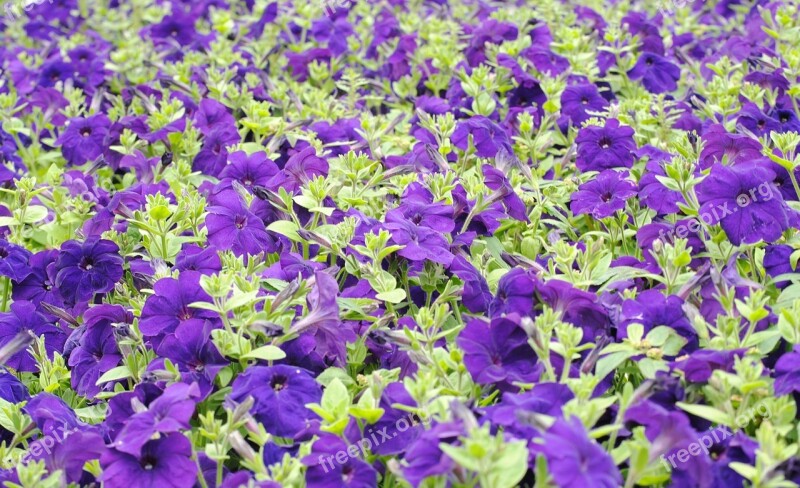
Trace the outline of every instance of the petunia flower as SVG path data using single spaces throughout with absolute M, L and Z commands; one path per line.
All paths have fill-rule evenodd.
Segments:
M 56 141 L 57 145 L 61 146 L 62 154 L 70 165 L 81 165 L 89 161 L 93 161 L 103 154 L 105 148 L 104 141 L 111 125 L 109 118 L 103 113 L 85 118 L 79 118 L 71 119 L 66 129 Z
M 774 374 L 775 378 L 774 389 L 776 396 L 783 396 L 791 394 L 800 394 L 800 346 L 795 345 L 792 352 L 784 354 L 775 365 Z
M 148 296 L 142 309 L 139 321 L 139 328 L 143 335 L 151 340 L 155 338 L 160 339 L 175 331 L 181 324 L 193 320 L 218 320 L 218 314 L 212 311 L 189 306 L 195 302 L 212 302 L 211 298 L 200 286 L 200 274 L 193 271 L 186 271 L 181 273 L 177 279 L 169 278 L 163 278 L 156 282 L 153 288 L 155 293 Z
M 114 324 L 129 324 L 133 322 L 133 315 L 120 306 L 103 304 L 91 308 L 84 313 L 84 325 L 72 334 L 79 333 L 78 346 L 70 352 L 68 364 L 72 368 L 71 381 L 72 387 L 81 395 L 94 398 L 101 390 L 96 383 L 102 374 L 117 366 L 122 358 L 115 339 Z
M 52 358 L 55 351 L 61 352 L 67 337 L 64 331 L 52 323 L 43 315 L 36 311 L 36 307 L 32 302 L 20 301 L 11 304 L 9 312 L 0 312 L 0 347 L 9 346 L 17 343 L 17 352 L 5 359 L 4 365 L 22 372 L 37 372 L 37 363 L 27 348 L 32 342 L 34 337 L 44 336 L 44 343 L 47 356 Z
M 604 449 L 588 436 L 587 431 L 576 416 L 568 420 L 561 418 L 557 419 L 542 437 L 541 444 L 537 443 L 532 444 L 534 450 L 542 454 L 547 461 L 547 470 L 558 486 L 567 487 L 573 487 L 585 486 L 615 488 L 622 485 L 622 477 L 613 459 Z
M 715 165 L 712 169 L 710 175 L 695 188 L 700 206 L 700 215 L 711 224 L 719 223 L 732 243 L 736 245 L 753 243 L 763 240 L 771 243 L 780 238 L 782 232 L 790 227 L 793 211 L 787 206 L 778 190 L 774 185 L 775 173 L 760 163 L 756 162 L 748 164 L 744 163 L 730 166 Z
M 277 251 L 277 243 L 267 232 L 264 222 L 247 207 L 236 191 L 231 189 L 223 191 L 215 196 L 212 205 L 208 207 L 209 212 L 205 222 L 208 233 L 208 242 L 221 250 L 231 249 L 237 256 L 264 254 Z
M 181 380 L 189 384 L 196 382 L 199 388 L 201 398 L 205 398 L 212 391 L 215 378 L 220 370 L 229 364 L 219 352 L 211 337 L 211 331 L 215 328 L 215 324 L 209 321 L 202 321 L 194 319 L 181 323 L 173 334 L 168 335 L 161 343 L 158 349 L 159 356 L 171 360 L 178 368 L 181 373 Z
M 791 261 L 791 256 L 796 250 L 789 245 L 781 244 L 779 245 L 770 245 L 766 246 L 763 261 L 764 269 L 767 275 L 773 278 L 783 275 L 797 272 L 797 270 L 792 268 Z M 783 289 L 791 283 L 787 280 L 775 281 L 776 288 Z
M 486 117 L 480 116 L 474 116 L 458 123 L 455 130 L 451 136 L 451 140 L 454 146 L 463 151 L 468 149 L 470 136 L 472 137 L 472 141 L 478 157 L 487 158 L 491 158 L 497 155 L 501 148 L 505 149 L 507 154 L 513 154 L 513 149 L 511 143 L 504 129 Z
M 322 434 L 313 444 L 310 452 L 302 461 L 307 467 L 305 478 L 307 488 L 366 488 L 377 486 L 378 473 L 370 464 L 359 458 L 347 456 L 346 460 L 342 463 L 337 460 L 337 454 L 341 452 L 347 452 L 349 446 L 340 438 L 331 434 Z
M 603 112 L 608 106 L 608 101 L 600 95 L 599 91 L 596 85 L 587 83 L 567 86 L 561 96 L 561 111 L 562 117 L 559 121 L 559 125 L 564 131 L 570 123 L 577 128 L 584 122 L 594 115 L 589 112 Z
M 489 305 L 489 316 L 493 318 L 508 314 L 514 313 L 524 316 L 529 316 L 533 315 L 534 305 L 534 290 L 536 285 L 537 279 L 531 272 L 518 267 L 512 269 L 501 277 L 498 283 L 496 295 Z
M 177 433 L 182 429 L 190 429 L 189 421 L 195 412 L 195 408 L 200 396 L 197 384 L 174 383 L 166 388 L 160 396 L 149 404 L 145 410 L 139 411 L 125 422 L 125 426 L 117 435 L 113 442 L 112 447 L 117 451 L 139 457 L 143 454 L 146 445 L 150 439 L 164 434 Z
M 603 127 L 595 126 L 587 126 L 580 130 L 576 139 L 577 151 L 576 166 L 582 171 L 600 171 L 615 168 L 629 168 L 633 165 L 635 158 L 634 153 L 636 146 L 633 138 L 634 130 L 627 126 L 621 126 L 617 119 L 608 119 Z
M 581 185 L 571 198 L 570 209 L 575 215 L 590 214 L 595 218 L 600 219 L 613 216 L 616 212 L 625 208 L 628 200 L 636 194 L 636 189 L 633 183 L 625 178 L 623 173 L 611 170 L 606 170 L 599 174 L 596 178 Z
M 458 336 L 457 343 L 464 352 L 464 364 L 477 384 L 496 384 L 500 389 L 508 391 L 518 389 L 513 383 L 527 383 L 535 381 L 539 373 L 536 357 L 528 341 L 528 335 L 520 324 L 520 315 L 513 314 L 504 317 L 494 318 L 489 322 L 479 319 L 470 320 Z
M 68 304 L 90 301 L 95 294 L 110 292 L 122 277 L 123 273 L 122 265 L 123 260 L 119 253 L 119 248 L 113 241 L 91 237 L 82 243 L 73 240 L 63 243 L 55 264 L 56 275 L 55 284 L 60 294 Z
M 647 90 L 652 93 L 657 94 L 676 91 L 677 87 L 677 82 L 680 78 L 681 74 L 680 68 L 663 57 L 657 54 L 650 52 L 645 52 L 639 58 L 634 66 L 628 73 L 630 80 L 642 80 L 642 83 Z
M 426 479 L 431 477 L 445 475 L 451 472 L 456 466 L 455 462 L 441 450 L 440 444 L 455 444 L 460 442 L 459 437 L 465 435 L 464 426 L 459 423 L 448 422 L 434 425 L 431 429 L 424 431 L 416 441 L 407 449 L 402 466 L 402 476 L 415 488 L 419 488 Z
M 4 239 L 0 239 L 0 276 L 5 276 L 16 282 L 21 282 L 34 271 L 29 264 L 31 253 L 25 248 L 9 242 Z
M 334 364 L 342 366 L 346 364 L 347 355 L 346 344 L 358 340 L 354 332 L 341 322 L 337 300 L 339 289 L 336 279 L 323 271 L 318 271 L 314 273 L 315 284 L 307 299 L 309 313 L 293 324 L 290 330 L 294 333 L 301 334 L 307 334 L 313 337 L 315 345 L 314 349 L 320 356 Z
M 253 396 L 254 402 L 251 412 L 256 419 L 263 424 L 267 432 L 276 436 L 293 438 L 306 428 L 308 422 L 318 417 L 304 405 L 311 403 L 319 403 L 323 394 L 320 386 L 308 371 L 290 365 L 276 365 L 274 366 L 252 366 L 234 380 L 229 398 L 232 402 L 241 403 L 249 396 Z
M 716 162 L 723 162 L 723 157 L 727 156 L 728 164 L 734 164 L 742 162 L 747 163 L 757 159 L 762 159 L 761 151 L 762 147 L 759 141 L 750 138 L 746 136 L 728 133 L 722 125 L 716 124 L 708 128 L 703 134 L 702 139 L 704 143 L 702 151 L 700 155 L 700 168 L 705 169 L 709 168 Z
M 241 183 L 246 188 L 251 190 L 254 185 L 266 186 L 271 178 L 278 174 L 279 170 L 277 166 L 272 160 L 268 159 L 264 152 L 257 152 L 248 156 L 244 151 L 236 151 L 228 156 L 228 164 L 219 174 L 219 178 L 222 183 L 234 181 Z
M 179 433 L 172 433 L 149 441 L 143 446 L 140 455 L 136 456 L 114 449 L 108 449 L 101 455 L 100 462 L 103 472 L 100 478 L 106 488 L 145 488 L 159 486 L 174 488 L 190 488 L 194 486 L 197 478 L 197 466 L 192 457 L 192 445 L 187 437 Z
M 627 329 L 632 324 L 641 324 L 644 328 L 645 335 L 654 328 L 660 326 L 667 326 L 689 342 L 683 347 L 686 352 L 691 352 L 698 347 L 699 340 L 696 332 L 683 310 L 683 301 L 680 297 L 673 295 L 667 297 L 660 290 L 646 290 L 638 295 L 635 300 L 626 300 L 623 304 L 622 310 L 624 319 L 617 331 L 617 339 L 628 338 Z

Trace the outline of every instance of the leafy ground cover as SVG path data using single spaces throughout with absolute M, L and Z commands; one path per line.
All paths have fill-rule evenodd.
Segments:
M 800 6 L 797 0 L 712 2 L 391 0 L 317 3 L 246 0 L 17 0 L 4 4 L 0 25 L 0 481 L 10 487 L 456 487 L 788 487 L 800 484 L 798 405 L 800 398 L 800 152 Z

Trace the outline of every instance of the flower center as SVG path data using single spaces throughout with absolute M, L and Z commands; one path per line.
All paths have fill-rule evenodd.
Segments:
M 84 257 L 81 261 L 79 265 L 80 268 L 87 271 L 93 269 L 93 264 L 94 264 L 92 259 L 88 257 Z
M 277 392 L 283 390 L 286 386 L 288 379 L 286 376 L 278 374 L 272 377 L 270 381 L 270 385 L 273 390 Z
M 92 132 L 91 128 L 89 128 L 88 127 L 80 130 L 80 132 L 81 136 L 86 137 L 88 137 Z
M 247 218 L 244 216 L 237 216 L 234 221 L 234 223 L 237 229 L 243 229 L 245 226 L 247 222 Z
M 610 192 L 606 192 L 601 195 L 601 199 L 603 202 L 607 202 L 611 200 L 612 199 L 612 195 Z
M 607 137 L 602 137 L 598 142 L 601 148 L 606 149 L 610 147 L 612 141 Z

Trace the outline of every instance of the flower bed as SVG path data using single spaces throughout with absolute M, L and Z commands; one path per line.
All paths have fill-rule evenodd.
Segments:
M 22 0 L 6 2 L 0 22 L 0 481 L 8 487 L 438 487 L 786 487 L 800 484 L 798 401 L 800 397 L 800 151 L 800 22 L 798 1 L 608 2 L 413 0 L 303 2 L 138 0 Z

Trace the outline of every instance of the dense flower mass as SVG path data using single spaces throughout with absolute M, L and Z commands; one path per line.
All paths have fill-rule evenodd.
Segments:
M 9 0 L 0 9 L 0 483 L 8 488 L 246 488 L 800 487 L 800 34 L 800 0 L 644 1 L 318 0 L 313 2 L 196 0 Z

